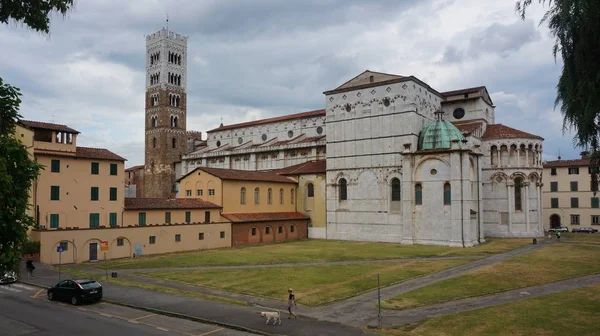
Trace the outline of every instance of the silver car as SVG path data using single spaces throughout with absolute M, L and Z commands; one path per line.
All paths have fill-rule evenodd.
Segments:
M 2 272 L 2 277 L 0 277 L 0 284 L 8 284 L 12 283 L 17 282 L 18 278 L 16 273 L 12 271 L 8 271 L 3 273 Z

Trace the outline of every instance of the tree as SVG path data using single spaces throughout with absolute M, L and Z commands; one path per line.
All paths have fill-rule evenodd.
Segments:
M 29 155 L 27 149 L 15 136 L 16 125 L 21 118 L 19 114 L 19 107 L 21 102 L 19 89 L 3 82 L 0 76 L 0 272 L 7 270 L 18 270 L 19 262 L 23 246 L 27 240 L 27 229 L 35 224 L 34 219 L 26 213 L 29 206 L 29 193 L 33 182 L 37 177 L 41 168 Z M 55 10 L 64 15 L 73 6 L 73 0 L 0 0 L 0 23 L 8 23 L 12 20 L 19 22 L 38 32 L 49 33 L 49 14 Z

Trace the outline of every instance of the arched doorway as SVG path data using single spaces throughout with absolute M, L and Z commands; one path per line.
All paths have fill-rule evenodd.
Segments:
M 550 227 L 553 228 L 559 228 L 561 225 L 561 219 L 559 215 L 555 214 L 554 214 L 550 216 Z

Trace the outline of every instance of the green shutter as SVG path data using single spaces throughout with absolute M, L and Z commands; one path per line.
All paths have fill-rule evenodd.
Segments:
M 115 163 L 111 163 L 110 166 L 110 175 L 118 175 L 118 165 Z
M 171 212 L 165 212 L 165 223 L 171 223 Z
M 186 223 L 190 223 L 191 221 L 191 213 L 190 211 L 186 211 L 185 214 L 185 219 Z
M 116 201 L 117 199 L 117 188 L 115 187 L 111 187 L 110 190 L 110 201 Z
M 51 160 L 51 172 L 56 172 L 56 173 L 60 172 L 60 160 Z
M 50 217 L 50 228 L 58 228 L 59 226 L 59 214 L 51 214 Z
M 599 203 L 599 198 L 597 197 L 592 197 L 591 200 L 591 207 L 594 208 L 599 208 L 600 202 Z
M 144 212 L 140 212 L 138 215 L 138 221 L 139 226 L 145 226 L 146 224 L 146 213 Z
M 51 192 L 50 199 L 58 201 L 60 198 L 60 187 L 58 186 L 51 186 Z
M 91 187 L 91 200 L 94 201 L 98 201 L 99 199 L 99 188 L 97 187 Z
M 99 163 L 97 162 L 92 162 L 91 165 L 91 174 L 98 175 L 99 173 Z
M 117 213 L 110 213 L 109 216 L 109 223 L 110 227 L 116 227 L 117 225 Z
M 90 229 L 91 228 L 95 228 L 99 227 L 99 213 L 90 213 L 89 220 Z

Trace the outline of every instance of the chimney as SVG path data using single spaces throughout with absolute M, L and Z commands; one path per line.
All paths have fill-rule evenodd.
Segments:
M 591 154 L 587 151 L 583 151 L 579 154 L 581 154 L 581 158 L 584 159 L 585 159 L 589 158 L 589 154 Z

